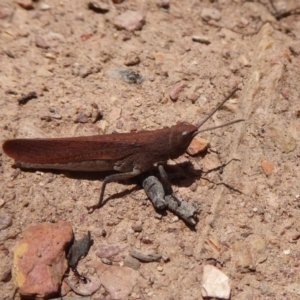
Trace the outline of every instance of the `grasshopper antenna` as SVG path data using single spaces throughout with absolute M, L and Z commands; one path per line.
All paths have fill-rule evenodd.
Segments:
M 197 125 L 198 129 L 205 123 L 219 110 L 221 106 L 231 98 L 240 88 L 236 88 L 214 109 L 213 110 L 204 120 L 202 120 L 198 126 Z M 192 135 L 195 136 L 202 132 L 212 130 L 223 127 L 228 126 L 239 122 L 246 121 L 243 119 L 238 119 L 218 126 L 212 127 L 207 128 L 202 130 L 198 130 Z

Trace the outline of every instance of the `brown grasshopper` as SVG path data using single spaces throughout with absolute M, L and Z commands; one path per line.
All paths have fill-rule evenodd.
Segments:
M 201 130 L 199 128 L 239 89 L 237 88 L 228 95 L 197 127 L 186 122 L 179 123 L 171 127 L 149 131 L 142 131 L 134 133 L 125 133 L 63 138 L 21 139 L 14 139 L 5 141 L 3 145 L 3 152 L 15 160 L 15 166 L 20 168 L 39 169 L 48 169 L 78 171 L 113 171 L 120 172 L 105 177 L 102 185 L 99 202 L 94 206 L 90 207 L 91 212 L 95 209 L 101 207 L 105 189 L 107 183 L 127 179 L 138 175 L 152 168 L 156 164 L 161 164 L 165 162 L 169 159 L 175 159 L 184 154 L 186 150 L 195 136 L 202 132 L 219 128 L 243 121 L 242 119 L 236 120 L 222 125 Z

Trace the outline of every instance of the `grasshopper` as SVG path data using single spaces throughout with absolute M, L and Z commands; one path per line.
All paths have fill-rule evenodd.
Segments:
M 115 171 L 119 173 L 106 176 L 103 182 L 98 203 L 90 208 L 90 213 L 101 206 L 104 196 L 105 188 L 108 183 L 126 179 L 134 177 L 152 168 L 156 165 L 162 164 L 169 159 L 175 159 L 184 154 L 194 137 L 202 132 L 219 128 L 233 124 L 245 120 L 240 119 L 221 125 L 200 130 L 200 128 L 238 89 L 237 87 L 197 126 L 184 122 L 179 123 L 169 128 L 138 132 L 87 136 L 79 137 L 52 138 L 32 139 L 13 139 L 5 141 L 3 145 L 3 152 L 15 160 L 15 166 L 20 168 L 33 169 L 48 169 L 78 171 Z

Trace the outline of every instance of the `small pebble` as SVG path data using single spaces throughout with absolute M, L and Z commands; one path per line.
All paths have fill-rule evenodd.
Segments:
M 300 293 L 300 284 L 296 282 L 293 282 L 291 283 L 285 287 L 285 289 L 286 291 L 295 295 L 297 296 L 295 297 L 299 297 Z
M 178 100 L 180 94 L 184 89 L 186 86 L 186 84 L 181 82 L 179 82 L 172 86 L 172 87 L 169 94 L 171 100 L 174 101 Z
M 7 55 L 7 56 L 11 58 L 15 58 L 15 56 L 13 52 L 9 49 L 6 49 L 2 51 Z
M 118 120 L 116 124 L 116 128 L 118 129 L 122 129 L 124 125 L 124 124 L 122 120 Z
M 125 58 L 124 64 L 127 66 L 132 66 L 136 65 L 140 63 L 140 59 L 138 55 L 134 52 L 131 52 L 127 54 Z
M 162 258 L 162 259 L 165 263 L 170 261 L 170 257 L 166 254 L 163 254 L 161 258 Z
M 92 10 L 97 13 L 106 13 L 108 12 L 110 8 L 109 6 L 109 2 L 105 0 L 92 0 L 88 2 L 88 7 L 91 11 Z
M 36 37 L 35 35 L 35 43 L 37 47 L 45 49 L 49 48 L 49 46 L 46 41 L 43 37 L 37 35 Z
M 217 261 L 215 259 L 211 258 L 207 260 L 207 264 L 214 266 L 218 265 L 217 264 Z
M 3 269 L 0 275 L 0 281 L 3 282 L 8 282 L 10 281 L 12 277 L 11 270 L 9 267 L 8 269 L 4 270 Z
M 193 256 L 194 250 L 193 252 L 193 247 L 189 246 L 185 246 L 184 249 L 183 255 L 184 253 L 184 255 L 189 257 L 192 256 Z
M 168 10 L 170 6 L 170 0 L 157 0 L 156 3 L 159 8 L 164 8 L 162 9 Z
M 163 267 L 162 266 L 158 266 L 157 269 L 160 273 L 161 272 L 163 271 Z
M 153 244 L 153 240 L 149 239 L 151 238 L 146 237 L 142 237 L 140 240 L 143 244 L 150 245 L 148 244 Z
M 192 38 L 193 41 L 196 42 L 197 42 L 208 45 L 211 43 L 208 37 L 200 35 L 194 35 Z
M 110 259 L 110 258 L 118 255 L 122 250 L 118 245 L 112 245 L 100 244 L 97 249 L 96 254 L 99 258 L 106 258 Z
M 176 216 L 175 215 L 172 219 L 172 222 L 178 222 L 179 220 L 180 219 Z
M 16 193 L 14 192 L 7 192 L 9 193 L 5 193 L 4 196 L 4 201 L 7 202 L 14 200 L 16 197 Z
M 107 258 L 101 258 L 101 262 L 108 265 L 112 265 L 113 264 L 111 260 Z
M 23 8 L 29 10 L 34 8 L 33 5 L 33 1 L 31 0 L 18 0 L 17 3 L 19 5 Z
M 255 270 L 255 262 L 250 248 L 247 243 L 241 242 L 234 242 L 232 250 L 234 254 L 235 266 L 238 272 L 247 273 L 248 273 Z
M 209 20 L 219 21 L 221 18 L 221 12 L 219 10 L 212 8 L 204 8 L 201 13 L 201 18 L 205 21 L 211 21 Z
M 300 232 L 294 232 L 291 237 L 293 241 L 298 240 L 300 237 Z
M 132 269 L 137 270 L 140 268 L 141 264 L 138 260 L 129 255 L 125 257 L 124 261 L 124 265 Z
M 119 119 L 121 115 L 122 111 L 122 109 L 117 107 L 113 107 L 112 110 L 108 116 L 108 119 L 109 123 L 113 123 Z
M 142 223 L 137 223 L 133 225 L 132 224 L 132 229 L 136 232 L 142 232 L 143 227 L 142 229 Z
M 56 59 L 56 56 L 52 53 L 49 52 L 45 54 L 45 57 L 49 59 Z
M 93 73 L 92 72 L 91 68 L 81 67 L 79 69 L 79 75 L 80 77 L 85 78 L 89 75 Z
M 133 11 L 127 10 L 115 18 L 114 23 L 115 27 L 118 29 L 122 29 L 126 30 L 130 32 L 141 30 L 143 26 L 145 23 L 145 14 L 139 11 Z
M 89 120 L 89 116 L 83 111 L 79 111 L 74 121 L 76 123 L 87 123 Z
M 42 77 L 46 78 L 54 76 L 53 75 L 53 73 L 52 73 L 46 69 L 45 68 L 41 68 L 37 70 L 36 74 L 38 77 Z
M 131 297 L 134 299 L 140 299 L 140 295 L 134 292 L 131 294 Z
M 8 188 L 14 188 L 15 186 L 13 182 L 9 182 L 7 185 Z
M 42 3 L 44 2 L 40 3 L 39 9 L 43 11 L 46 11 L 50 9 L 50 5 L 49 5 L 46 3 Z
M 0 215 L 0 230 L 6 229 L 7 228 L 11 226 L 12 224 L 12 218 L 8 215 Z
M 198 186 L 196 182 L 195 182 L 190 186 L 190 190 L 193 192 L 195 192 L 196 191 Z
M 162 220 L 162 215 L 158 213 L 157 212 L 154 216 L 155 218 L 160 220 L 161 218 Z
M 9 15 L 10 17 L 10 12 L 8 8 L 9 7 L 2 7 L 4 6 L 0 7 L 0 19 L 2 19 L 2 20 L 8 17 Z
M 97 125 L 100 129 L 102 132 L 102 133 L 106 133 L 107 129 L 109 125 L 107 121 L 105 120 L 100 120 L 97 124 Z
M 238 59 L 238 61 L 242 66 L 247 67 L 251 67 L 251 64 L 247 58 L 243 55 L 241 55 Z
M 273 173 L 274 169 L 274 164 L 271 162 L 265 160 L 261 162 L 261 166 L 265 175 L 269 176 Z
M 288 153 L 292 151 L 296 148 L 296 141 L 292 135 L 291 133 L 284 129 L 279 125 L 272 124 L 266 129 L 268 129 L 268 133 L 271 138 L 273 141 L 276 147 L 284 153 Z
M 127 241 L 127 234 L 124 232 L 120 232 L 118 236 L 119 240 L 122 241 Z

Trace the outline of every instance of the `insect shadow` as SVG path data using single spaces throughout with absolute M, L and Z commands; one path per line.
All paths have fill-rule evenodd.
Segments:
M 204 172 L 200 169 L 195 169 L 193 164 L 189 161 L 178 163 L 173 165 L 165 164 L 164 167 L 168 175 L 168 178 L 172 186 L 184 187 L 188 187 L 201 178 L 217 185 L 221 184 L 225 186 L 229 189 L 236 192 L 241 193 L 239 190 L 223 182 L 217 184 L 204 176 L 209 173 L 218 171 L 221 173 L 224 167 L 229 164 L 232 160 L 228 162 L 210 170 Z M 72 171 L 48 169 L 42 169 L 41 171 L 45 173 L 49 173 L 58 175 L 62 174 L 66 177 L 72 179 L 94 181 L 102 181 L 108 176 L 117 172 L 111 171 L 88 172 L 78 171 Z M 120 181 L 124 185 L 131 185 L 135 184 L 136 186 L 132 188 L 123 190 L 123 191 L 112 194 L 107 199 L 103 201 L 102 206 L 103 206 L 111 200 L 124 197 L 141 188 L 141 184 L 138 177 L 134 177 L 132 178 Z M 160 179 L 160 175 L 157 168 L 153 168 L 152 171 L 154 176 Z M 23 172 L 33 173 L 37 171 L 37 169 L 22 169 Z M 207 154 L 205 152 L 198 156 L 198 158 L 203 157 Z
M 190 186 L 194 181 L 201 178 L 202 171 L 194 169 L 194 167 L 191 162 L 186 162 L 182 163 L 179 163 L 175 165 L 164 165 L 170 178 L 170 183 L 177 185 L 180 187 L 186 187 Z M 80 171 L 69 171 L 65 170 L 45 169 L 40 169 L 43 173 L 49 173 L 57 175 L 61 175 L 62 174 L 66 177 L 72 179 L 80 180 L 97 181 L 101 182 L 108 176 L 117 173 L 113 171 L 88 172 Z M 125 185 L 129 185 L 136 184 L 136 187 L 124 190 L 120 192 L 115 193 L 102 202 L 102 207 L 110 200 L 123 197 L 128 195 L 133 191 L 141 188 L 141 185 L 138 176 L 131 178 L 119 182 Z M 35 173 L 38 169 L 33 169 L 21 168 L 22 172 Z M 154 175 L 160 178 L 158 171 L 156 171 L 156 168 L 153 168 Z M 15 169 L 20 168 L 16 166 L 13 166 Z M 100 183 L 99 190 L 101 187 Z

